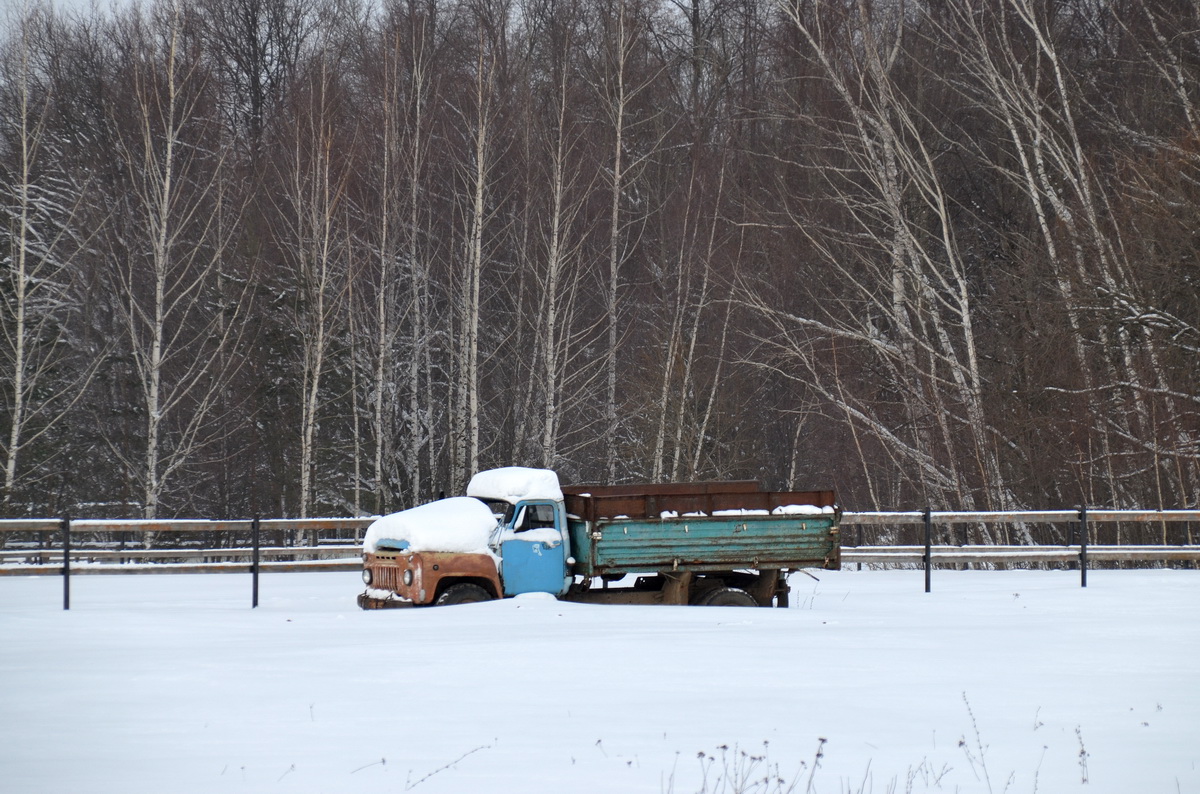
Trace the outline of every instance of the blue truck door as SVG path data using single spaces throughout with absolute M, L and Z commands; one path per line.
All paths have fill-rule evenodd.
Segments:
M 500 545 L 502 562 L 502 576 L 505 596 L 536 592 L 541 592 L 559 595 L 566 591 L 567 583 L 567 545 L 564 541 L 563 513 L 554 502 L 522 502 L 515 509 L 515 519 L 512 531 L 507 532 Z

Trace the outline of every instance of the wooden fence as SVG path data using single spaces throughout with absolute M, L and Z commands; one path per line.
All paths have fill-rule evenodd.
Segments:
M 329 532 L 353 532 L 357 537 L 374 518 L 263 519 L 224 521 L 192 519 L 156 520 L 96 520 L 62 518 L 0 520 L 0 531 L 5 537 L 14 534 L 38 538 L 21 549 L 0 543 L 0 575 L 61 574 L 63 581 L 63 608 L 70 609 L 70 577 L 81 574 L 250 573 L 252 577 L 252 608 L 258 605 L 260 572 L 353 570 L 360 567 L 361 548 L 357 543 L 334 546 L 261 546 L 262 533 L 290 534 Z M 149 538 L 175 537 L 175 548 L 126 548 L 127 536 Z M 217 544 L 217 537 L 249 537 L 250 547 L 222 547 Z M 190 535 L 208 542 L 206 548 L 197 543 L 178 543 L 178 538 Z M 73 547 L 73 540 L 92 535 L 94 542 Z M 47 537 L 61 539 L 57 548 L 46 546 Z M 157 563 L 124 564 L 131 560 L 165 560 Z M 107 538 L 98 545 L 93 538 L 98 535 Z M 26 561 L 15 565 L 7 564 L 14 560 Z
M 70 576 L 102 574 L 251 573 L 253 606 L 257 606 L 259 572 L 333 571 L 356 570 L 360 565 L 361 545 L 356 541 L 374 518 L 265 519 L 220 521 L 187 519 L 179 520 L 0 519 L 0 540 L 15 535 L 28 539 L 13 545 L 0 543 L 0 575 L 62 575 L 64 609 L 70 609 Z M 1200 510 L 1119 510 L 1082 508 L 1078 510 L 989 512 L 900 511 L 842 513 L 842 564 L 920 565 L 924 572 L 926 593 L 931 589 L 931 571 L 938 565 L 991 565 L 1071 563 L 1079 565 L 1082 586 L 1086 588 L 1089 563 L 1200 561 L 1200 545 L 1191 545 L 1191 522 L 1200 522 Z M 1069 541 L 1062 544 L 966 544 L 960 544 L 933 543 L 933 526 L 971 525 L 980 527 L 998 525 L 1014 526 L 1072 524 Z M 1186 523 L 1187 544 L 1091 544 L 1094 524 L 1115 523 Z M 924 544 L 862 544 L 863 527 L 915 528 L 923 530 Z M 263 533 L 273 533 L 276 538 L 318 532 L 355 535 L 338 542 L 314 545 L 261 545 Z M 130 538 L 172 538 L 172 547 L 147 548 Z M 250 545 L 222 546 L 220 541 L 246 542 Z
M 925 573 L 925 592 L 931 591 L 931 572 L 936 564 L 967 564 L 976 563 L 1007 564 L 1019 562 L 1078 562 L 1082 587 L 1086 587 L 1089 561 L 1123 562 L 1144 561 L 1195 561 L 1200 559 L 1200 546 L 1191 545 L 1191 523 L 1200 521 L 1200 510 L 1124 510 L 1081 507 L 1076 510 L 1030 511 L 958 511 L 846 512 L 842 518 L 842 527 L 892 526 L 897 527 L 917 525 L 923 529 L 923 546 L 894 545 L 846 548 L 843 528 L 843 562 L 896 564 L 903 563 L 920 563 Z M 975 525 L 985 527 L 997 524 L 1024 528 L 1038 524 L 1069 524 L 1072 529 L 1069 542 L 1059 545 L 1003 545 L 933 544 L 933 526 Z M 1188 545 L 1090 545 L 1092 525 L 1109 523 L 1158 524 L 1165 526 L 1179 521 L 1187 526 Z

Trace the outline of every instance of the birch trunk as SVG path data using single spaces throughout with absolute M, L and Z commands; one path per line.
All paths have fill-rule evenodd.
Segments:
M 420 500 L 425 492 L 420 451 L 425 448 L 429 457 L 428 470 L 432 477 L 436 472 L 436 451 L 432 442 L 433 424 L 433 399 L 431 366 L 432 346 L 429 321 L 429 272 L 426 253 L 422 245 L 422 233 L 424 229 L 422 193 L 428 152 L 427 105 L 434 87 L 432 82 L 434 21 L 431 16 L 419 15 L 414 4 L 409 4 L 409 66 L 407 115 L 405 127 L 407 132 L 407 222 L 405 248 L 410 273 L 408 302 L 412 312 L 412 320 L 408 361 L 409 401 L 408 405 L 406 471 L 412 501 Z
M 466 479 L 479 469 L 480 414 L 479 385 L 479 339 L 481 316 L 481 293 L 484 265 L 483 240 L 489 214 L 485 202 L 487 196 L 492 154 L 492 97 L 495 63 L 485 49 L 485 41 L 481 30 L 476 65 L 476 78 L 473 88 L 474 114 L 471 120 L 470 169 L 467 180 L 468 202 L 463 250 L 462 287 L 459 297 L 459 320 L 456 437 L 452 486 L 456 489 L 465 487 Z
M 542 316 L 544 325 L 543 342 L 543 368 L 542 377 L 544 397 L 542 435 L 540 445 L 542 466 L 554 469 L 558 431 L 561 380 L 560 373 L 561 362 L 560 349 L 563 340 L 559 337 L 560 311 L 560 292 L 563 288 L 565 219 L 566 183 L 566 123 L 567 87 L 565 73 L 558 91 L 558 112 L 554 131 L 555 143 L 551 166 L 551 212 L 548 235 L 547 268 Z
M 39 102 L 35 96 L 32 57 L 34 27 L 44 22 L 40 11 L 25 1 L 19 10 L 14 9 L 9 19 L 17 33 L 12 40 L 15 50 L 0 79 L 15 91 L 16 116 L 5 124 L 13 128 L 8 140 L 15 141 L 17 160 L 12 180 L 2 186 L 15 200 L 15 206 L 4 208 L 10 220 L 9 257 L 11 264 L 11 292 L 11 316 L 5 316 L 5 362 L 11 369 L 8 411 L 9 429 L 4 451 L 3 507 L 9 510 L 17 483 L 18 460 L 24 447 L 47 429 L 60 417 L 44 416 L 51 407 L 50 400 L 37 400 L 37 393 L 48 388 L 43 375 L 59 354 L 60 337 L 38 344 L 48 333 L 47 329 L 63 305 L 60 280 L 64 263 L 59 261 L 59 235 L 50 230 L 38 230 L 38 221 L 49 224 L 44 205 L 60 203 L 55 197 L 46 196 L 36 180 L 35 165 L 44 144 L 48 99 Z M 27 423 L 41 414 L 46 425 L 31 434 Z M 69 215 L 60 222 L 70 224 L 74 219 Z
M 18 94 L 17 138 L 19 155 L 15 184 L 4 186 L 16 193 L 16 228 L 11 255 L 14 265 L 12 277 L 13 301 L 13 329 L 11 333 L 12 379 L 11 386 L 10 425 L 5 455 L 3 506 L 9 508 L 15 485 L 17 461 L 22 446 L 26 412 L 28 350 L 31 342 L 27 325 L 27 313 L 34 288 L 34 256 L 30 253 L 33 231 L 31 227 L 33 168 L 39 141 L 40 118 L 35 118 L 32 106 L 29 26 L 33 23 L 26 3 L 17 22 L 20 27 L 15 82 Z
M 630 44 L 625 1 L 618 0 L 617 7 L 615 51 L 610 55 L 615 61 L 611 64 L 612 72 L 608 77 L 612 81 L 609 103 L 612 125 L 612 148 L 611 187 L 609 211 L 608 267 L 605 297 L 607 338 L 605 357 L 606 390 L 604 403 L 607 483 L 618 482 L 618 450 L 619 426 L 617 400 L 617 384 L 619 329 L 619 302 L 620 268 L 624 255 L 622 237 L 623 224 L 622 209 L 622 195 L 625 188 L 624 181 L 625 117 L 627 109 L 626 74 Z
M 286 176 L 286 211 L 291 229 L 290 247 L 299 287 L 300 310 L 294 321 L 300 334 L 300 441 L 298 517 L 307 518 L 314 503 L 314 479 L 321 417 L 325 402 L 323 384 L 335 322 L 340 314 L 345 293 L 345 252 L 340 226 L 347 171 L 334 164 L 338 148 L 335 133 L 332 66 L 323 53 L 316 70 L 313 90 L 293 132 Z M 309 542 L 315 543 L 316 535 L 310 535 Z

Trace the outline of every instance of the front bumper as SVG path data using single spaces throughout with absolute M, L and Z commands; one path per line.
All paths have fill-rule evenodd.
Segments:
M 358 606 L 364 610 L 402 608 L 409 608 L 413 606 L 413 602 L 402 599 L 390 594 L 386 597 L 379 597 L 371 594 L 371 590 L 358 594 L 357 601 Z

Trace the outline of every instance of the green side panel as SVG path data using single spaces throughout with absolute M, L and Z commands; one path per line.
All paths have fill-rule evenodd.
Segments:
M 684 519 L 627 519 L 603 520 L 593 523 L 573 519 L 569 525 L 577 575 L 591 576 L 612 572 L 638 573 L 683 569 L 695 571 L 714 570 L 819 567 L 838 568 L 841 562 L 836 516 L 739 516 Z

